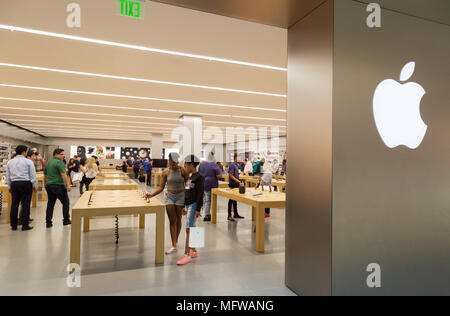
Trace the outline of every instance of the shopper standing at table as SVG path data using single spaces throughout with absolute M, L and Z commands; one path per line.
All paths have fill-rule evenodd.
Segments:
M 147 166 L 144 165 L 144 171 L 147 176 L 147 180 L 146 185 L 149 186 L 151 185 L 151 180 L 152 166 L 152 162 L 151 158 L 148 162 L 147 160 Z
M 86 167 L 87 159 L 83 157 L 80 161 L 80 167 L 79 165 L 80 170 L 83 174 L 82 181 L 81 179 L 80 186 L 80 197 L 83 193 L 83 188 L 86 184 L 87 179 L 86 176 L 87 169 Z
M 20 204 L 22 204 L 22 214 L 21 218 L 22 222 L 22 231 L 26 231 L 34 228 L 29 225 L 31 201 L 33 192 L 33 190 L 36 191 L 36 173 L 34 164 L 31 160 L 26 159 L 27 151 L 27 147 L 21 145 L 16 148 L 16 154 L 15 158 L 9 161 L 7 165 L 6 176 L 6 181 L 12 197 L 10 219 L 11 227 L 13 231 L 17 231 L 18 221 L 18 213 Z
M 73 171 L 74 164 L 74 160 L 75 159 L 71 158 L 68 163 L 67 166 L 67 174 L 72 187 L 73 187 L 73 184 L 71 175 Z
M 97 176 L 99 172 L 98 167 L 96 163 L 95 158 L 91 157 L 88 164 L 86 166 L 86 170 L 85 177 L 86 175 L 85 186 L 87 191 L 89 191 L 89 186 L 92 182 Z
M 189 178 L 189 173 L 179 165 L 180 156 L 176 153 L 169 153 L 169 168 L 162 173 L 160 187 L 152 194 L 147 194 L 147 198 L 152 198 L 163 192 L 167 183 L 167 191 L 165 199 L 166 209 L 170 224 L 170 231 L 172 242 L 172 247 L 166 251 L 166 255 L 174 253 L 178 250 L 178 240 L 182 226 L 182 213 L 185 203 L 185 184 Z
M 247 159 L 246 160 L 246 164 L 244 170 L 244 174 L 247 176 L 252 176 L 253 174 L 253 166 L 251 161 Z
M 177 263 L 177 265 L 184 265 L 190 263 L 193 259 L 198 257 L 198 253 L 196 249 L 189 246 L 190 232 L 190 228 L 196 227 L 196 221 L 199 216 L 203 204 L 204 186 L 204 177 L 197 171 L 197 167 L 199 164 L 199 160 L 195 155 L 186 156 L 184 167 L 188 174 L 192 175 L 186 184 L 185 201 L 185 208 L 183 208 L 183 215 L 187 216 L 186 223 L 186 235 L 185 254 L 181 257 Z
M 238 188 L 241 184 L 240 179 L 239 181 L 240 173 L 239 166 L 237 162 L 237 154 L 235 154 L 234 157 L 234 161 L 230 166 L 228 171 L 229 177 L 229 187 L 235 189 L 233 188 Z M 235 220 L 234 219 L 244 219 L 244 217 L 243 217 L 238 214 L 237 205 L 237 201 L 230 199 L 228 205 L 228 221 L 234 222 Z M 234 218 L 232 217 L 231 213 L 232 207 L 234 210 Z
M 127 161 L 124 160 L 121 167 L 122 170 L 126 175 L 127 171 L 128 166 Z
M 99 158 L 96 156 L 92 156 L 95 160 L 96 166 L 97 164 L 98 171 L 98 175 L 102 176 L 102 170 L 100 165 Z
M 142 163 L 140 159 L 136 159 L 133 163 L 133 168 L 135 175 L 135 179 L 138 179 L 139 175 L 139 173 L 141 166 Z
M 130 155 L 127 160 L 126 161 L 126 162 L 128 166 L 128 167 L 132 167 L 133 163 L 132 165 L 132 160 Z
M 205 192 L 204 193 L 204 209 L 205 213 L 204 222 L 211 222 L 211 192 L 213 188 L 219 188 L 218 180 L 222 178 L 222 172 L 219 167 L 215 162 L 214 153 L 211 152 L 208 156 L 208 161 L 204 162 L 200 165 L 199 170 L 200 174 L 205 178 L 204 185 Z
M 66 168 L 64 163 L 65 155 L 64 149 L 60 148 L 54 150 L 53 159 L 48 162 L 44 171 L 44 180 L 48 198 L 46 214 L 46 227 L 50 229 L 53 225 L 53 216 L 55 204 L 57 199 L 62 203 L 63 219 L 63 225 L 66 226 L 71 224 L 70 217 L 70 202 L 68 194 L 71 190 L 70 182 L 66 172 Z
M 28 150 L 26 157 L 29 160 L 33 162 L 33 164 L 34 166 L 35 152 Z M 18 226 L 22 226 L 23 220 L 23 206 L 22 206 L 19 212 L 19 217 Z M 33 222 L 35 220 L 30 217 L 29 219 L 29 223 Z M 37 185 L 35 191 L 37 192 Z

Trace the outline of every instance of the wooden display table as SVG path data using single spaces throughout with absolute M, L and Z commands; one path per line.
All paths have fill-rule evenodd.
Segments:
M 139 188 L 138 184 L 131 180 L 117 180 L 113 179 L 101 180 L 96 179 L 89 185 L 89 191 L 94 191 L 117 190 L 138 190 Z M 83 232 L 90 232 L 90 219 L 92 218 L 86 216 L 84 219 L 84 227 Z M 136 216 L 139 213 L 135 213 Z
M 273 178 L 279 180 L 286 180 L 286 176 L 277 175 L 273 175 Z
M 47 195 L 44 184 L 44 174 L 42 173 L 37 173 L 37 186 L 39 189 L 39 184 L 42 189 L 42 193 L 41 198 L 43 202 L 46 201 L 47 201 Z
M 284 180 L 274 180 L 276 181 L 272 181 L 272 186 L 277 187 L 279 192 L 283 192 L 283 189 L 287 188 L 286 187 L 286 181 Z
M 1 182 L 0 180 L 0 192 L 3 193 L 3 200 L 6 201 L 6 203 L 8 203 L 6 215 L 7 219 L 6 223 L 10 224 L 10 216 L 12 200 L 11 195 L 9 192 L 9 190 L 8 186 L 5 182 Z M 2 203 L 3 205 L 3 201 L 2 200 Z
M 102 168 L 102 174 L 116 174 L 127 175 L 121 170 L 105 169 L 104 171 Z
M 245 182 L 246 187 L 250 187 L 254 186 L 256 187 L 258 185 L 259 181 L 259 179 L 252 176 L 250 176 L 242 175 L 241 177 L 240 175 L 240 180 Z
M 155 264 L 164 264 L 165 215 L 165 206 L 157 199 L 152 199 L 149 204 L 142 196 L 144 192 L 128 190 L 129 191 L 86 191 L 72 209 L 71 241 L 70 250 L 70 263 L 81 264 L 80 256 L 81 244 L 81 219 L 96 216 L 110 216 L 140 214 L 140 228 L 145 228 L 145 214 L 156 214 L 156 225 Z
M 127 180 L 131 179 L 127 176 L 129 175 L 123 174 L 114 173 L 108 174 L 109 173 L 104 173 L 102 176 L 98 176 L 94 179 L 99 180 L 106 180 L 110 179 L 123 180 Z
M 278 192 L 271 192 L 258 190 L 251 188 L 247 188 L 245 194 L 240 194 L 238 189 L 224 189 L 220 188 L 218 189 L 212 189 L 211 206 L 211 216 L 212 214 L 211 222 L 216 225 L 217 221 L 217 197 L 220 196 L 242 203 L 252 206 L 252 220 L 256 221 L 256 243 L 255 248 L 257 252 L 264 253 L 265 224 L 265 208 L 285 208 L 286 202 L 286 194 Z
M 110 170 L 112 169 L 115 170 L 116 168 L 116 166 L 101 166 L 99 167 L 103 170 L 108 170 L 106 169 Z
M 162 175 L 163 171 L 152 171 L 152 175 L 154 182 L 154 187 L 155 189 L 159 187 L 158 183 L 158 181 L 160 185 L 160 183 L 162 178 Z M 146 181 L 147 179 L 147 174 L 146 176 Z M 158 180 L 159 178 L 159 181 Z
M 90 184 L 89 189 L 90 191 L 107 190 L 137 190 L 139 185 L 135 182 L 129 179 L 124 180 L 116 179 L 108 179 L 104 180 L 98 179 L 96 179 Z
M 229 183 L 224 181 L 219 181 L 219 188 L 227 188 L 229 187 Z

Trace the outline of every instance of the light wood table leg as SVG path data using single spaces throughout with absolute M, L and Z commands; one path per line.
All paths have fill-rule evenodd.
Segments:
M 37 206 L 37 192 L 33 191 L 32 198 L 32 208 L 36 208 Z
M 212 224 L 216 224 L 217 222 L 217 196 L 214 191 L 214 188 L 213 191 L 211 193 L 211 222 Z
M 155 255 L 155 263 L 158 264 L 163 264 L 164 262 L 164 251 L 165 229 L 165 212 L 163 207 L 158 211 L 156 213 L 156 234 Z
M 256 207 L 252 207 L 252 221 L 256 221 Z
M 154 188 L 157 189 L 157 176 L 158 175 L 154 174 Z
M 47 201 L 47 194 L 44 188 L 42 190 L 42 200 L 43 202 Z
M 256 208 L 256 243 L 255 247 L 257 252 L 264 253 L 264 249 L 265 231 L 265 216 L 264 209 L 261 205 Z
M 71 231 L 71 235 L 70 256 L 70 263 L 72 264 L 76 264 L 80 265 L 81 261 L 80 259 L 81 241 L 81 217 L 73 214 L 72 218 Z
M 145 215 L 147 214 L 140 214 L 139 217 L 139 227 L 142 229 L 146 228 L 145 227 Z
M 90 218 L 86 216 L 86 217 L 83 218 L 83 232 L 85 232 L 85 233 L 90 231 Z
M 6 191 L 4 195 L 6 196 L 6 202 L 8 203 L 7 214 L 7 224 L 10 224 L 10 219 L 11 215 L 10 217 L 12 202 L 12 197 L 10 193 Z

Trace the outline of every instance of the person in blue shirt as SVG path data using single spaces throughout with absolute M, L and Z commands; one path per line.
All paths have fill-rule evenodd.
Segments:
M 129 158 L 126 160 L 126 162 L 128 166 L 128 167 L 132 167 L 133 161 L 132 163 L 131 157 L 127 157 Z
M 152 164 L 152 160 L 147 158 L 143 164 L 144 172 L 145 175 L 147 175 L 147 178 L 146 185 L 149 186 L 151 185 L 151 180 Z
M 219 167 L 215 162 L 214 152 L 211 152 L 208 156 L 208 161 L 203 162 L 200 166 L 199 169 L 200 174 L 204 177 L 205 181 L 204 182 L 204 207 L 205 213 L 204 222 L 211 222 L 211 192 L 213 188 L 218 188 L 219 186 L 218 180 L 223 178 L 223 174 L 222 176 L 222 171 Z
M 234 161 L 230 166 L 228 171 L 229 175 L 229 187 L 235 189 L 233 188 L 238 188 L 241 184 L 240 179 L 239 181 L 240 171 L 239 166 L 237 160 L 237 154 L 235 154 L 234 157 Z M 230 199 L 228 205 L 228 221 L 234 222 L 236 218 L 237 219 L 244 219 L 244 217 L 243 217 L 238 214 L 237 205 L 237 201 Z M 234 210 L 234 219 L 231 214 L 231 209 L 233 208 Z
M 135 179 L 138 179 L 140 168 L 142 164 L 142 161 L 140 159 L 136 159 L 133 163 L 133 167 L 135 175 Z
M 19 144 L 16 149 L 16 157 L 7 163 L 6 178 L 9 190 L 12 196 L 10 219 L 10 224 L 13 231 L 17 231 L 18 221 L 18 213 L 20 204 L 22 204 L 22 214 L 21 218 L 22 224 L 22 231 L 26 231 L 34 228 L 29 226 L 31 202 L 33 190 L 36 192 L 36 184 L 37 184 L 35 167 L 33 162 L 26 158 L 28 147 Z

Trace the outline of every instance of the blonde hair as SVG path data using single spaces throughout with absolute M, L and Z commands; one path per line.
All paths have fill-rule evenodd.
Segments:
M 94 168 L 94 164 L 95 166 L 96 164 L 95 158 L 91 157 L 89 161 L 89 162 L 86 167 L 89 168 Z

